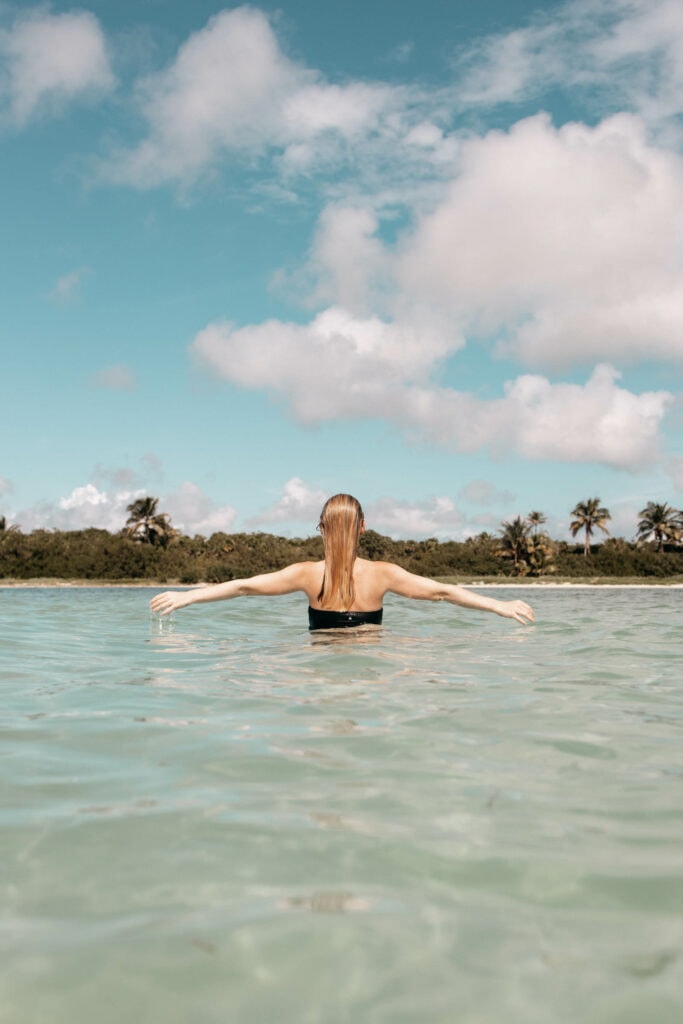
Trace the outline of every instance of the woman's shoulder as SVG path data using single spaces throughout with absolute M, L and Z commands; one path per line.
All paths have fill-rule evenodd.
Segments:
M 315 561 L 305 561 L 294 563 L 299 574 L 304 577 L 311 579 L 321 576 L 325 568 L 325 564 L 324 560 L 319 560 Z
M 383 561 L 376 561 L 358 557 L 356 561 L 356 566 L 363 572 L 368 574 L 385 576 L 392 573 L 391 572 L 398 567 L 394 563 Z

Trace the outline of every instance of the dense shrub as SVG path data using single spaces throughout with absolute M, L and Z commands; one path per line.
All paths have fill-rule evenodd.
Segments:
M 177 581 L 189 584 L 201 581 L 216 582 L 274 570 L 296 561 L 321 559 L 323 552 L 321 537 L 286 538 L 263 533 L 213 534 L 210 538 L 177 536 L 165 547 L 144 543 L 123 533 L 112 534 L 104 530 L 91 529 L 65 532 L 38 530 L 26 535 L 18 531 L 0 533 L 0 578 L 69 578 L 115 580 L 126 579 Z M 462 542 L 429 540 L 393 540 L 369 529 L 361 539 L 360 551 L 364 557 L 394 561 L 413 572 L 432 577 L 512 575 L 511 565 L 500 557 L 500 539 L 485 533 Z M 591 547 L 589 557 L 584 557 L 582 544 L 557 543 L 553 545 L 555 574 L 561 577 L 598 576 L 662 578 L 683 573 L 683 549 L 679 546 L 666 546 L 658 553 L 654 543 L 635 545 L 617 537 Z

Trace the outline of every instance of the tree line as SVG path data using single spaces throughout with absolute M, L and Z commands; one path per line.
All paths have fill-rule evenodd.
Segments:
M 74 531 L 36 530 L 26 534 L 0 516 L 0 578 L 69 578 L 113 580 L 156 580 L 166 583 L 216 582 L 279 569 L 293 561 L 318 559 L 324 556 L 321 537 L 287 538 L 264 533 L 214 533 L 210 538 L 185 536 L 174 528 L 167 513 L 158 512 L 158 498 L 144 497 L 128 505 L 128 520 L 119 534 L 95 528 Z M 610 513 L 596 497 L 577 503 L 571 514 L 570 530 L 573 537 L 584 536 L 581 544 L 553 540 L 545 530 L 546 516 L 537 510 L 503 523 L 496 534 L 485 532 L 463 541 L 393 540 L 370 529 L 361 538 L 360 553 L 366 558 L 391 560 L 414 572 L 432 577 L 539 576 L 581 577 L 599 576 L 661 578 L 683 574 L 683 513 L 666 504 L 651 502 L 640 513 L 634 541 L 609 536 Z M 593 542 L 597 530 L 607 538 L 598 544 Z

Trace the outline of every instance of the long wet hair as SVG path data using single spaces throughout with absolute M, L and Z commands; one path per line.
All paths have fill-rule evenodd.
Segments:
M 321 607 L 336 610 L 348 610 L 354 602 L 353 568 L 357 553 L 364 516 L 362 508 L 357 499 L 348 494 L 337 494 L 328 499 L 321 511 L 319 529 L 323 538 L 325 555 L 325 567 L 322 586 L 317 598 Z

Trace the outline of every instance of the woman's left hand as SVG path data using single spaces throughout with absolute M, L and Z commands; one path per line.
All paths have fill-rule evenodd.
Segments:
M 499 602 L 499 608 L 497 612 L 500 616 L 514 619 L 522 624 L 528 624 L 534 622 L 534 613 L 532 608 L 527 604 L 520 600 L 513 600 L 509 601 L 503 601 Z

